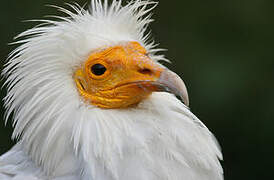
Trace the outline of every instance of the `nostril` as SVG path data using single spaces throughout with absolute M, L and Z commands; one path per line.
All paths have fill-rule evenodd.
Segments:
M 139 71 L 139 73 L 147 75 L 151 75 L 152 73 L 152 71 L 150 69 L 146 68 L 141 68 L 143 69 L 139 69 L 138 73 Z

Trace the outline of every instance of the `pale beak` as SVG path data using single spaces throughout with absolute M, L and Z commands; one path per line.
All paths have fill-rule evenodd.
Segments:
M 175 95 L 180 96 L 180 97 L 185 105 L 188 106 L 189 106 L 189 99 L 187 89 L 185 84 L 181 78 L 175 73 L 167 69 L 163 70 L 165 71 L 162 71 L 160 76 L 156 83 L 159 87 L 160 92 L 161 91 L 164 91 L 172 93 Z

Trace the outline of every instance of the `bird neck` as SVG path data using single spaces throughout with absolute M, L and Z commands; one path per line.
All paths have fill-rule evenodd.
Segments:
M 72 174 L 79 177 L 79 179 L 91 179 L 126 180 L 149 179 L 153 180 L 161 178 L 166 179 L 182 179 L 185 177 L 197 179 L 202 179 L 203 175 L 202 171 L 206 171 L 209 177 L 221 177 L 222 170 L 218 159 L 221 155 L 215 140 L 212 135 L 204 125 L 179 101 L 172 95 L 165 93 L 155 93 L 135 107 L 124 109 L 103 109 L 77 104 L 69 107 L 66 113 L 66 118 L 62 119 L 56 124 L 56 119 L 52 119 L 47 126 L 39 130 L 41 135 L 35 138 L 29 143 L 25 142 L 28 152 L 37 164 L 41 164 L 46 173 L 52 176 L 58 176 L 66 174 Z M 170 177 L 171 173 L 177 177 Z

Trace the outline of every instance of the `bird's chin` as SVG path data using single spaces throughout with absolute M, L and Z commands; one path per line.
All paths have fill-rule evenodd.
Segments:
M 154 91 L 156 91 L 156 86 L 154 86 L 152 82 L 148 81 L 132 81 L 122 82 L 106 89 L 89 90 L 89 89 L 85 87 L 85 81 L 82 79 L 77 78 L 76 80 L 76 84 L 78 88 L 78 90 L 84 101 L 89 104 L 100 108 L 107 109 L 114 109 L 125 108 L 136 105 L 140 102 L 145 99 Z
M 86 101 L 92 105 L 102 108 L 107 109 L 118 109 L 132 107 L 138 104 L 143 100 L 147 98 L 153 91 L 156 91 L 155 86 L 148 82 L 143 82 L 137 81 L 139 82 L 129 82 L 121 84 L 109 89 L 104 90 L 100 90 L 99 92 L 92 93 L 84 92 L 86 93 L 81 93 L 84 97 Z
M 174 85 L 170 84 L 160 78 L 161 79 L 155 80 L 140 80 L 128 81 L 122 82 L 114 86 L 107 89 L 101 89 L 97 91 L 90 91 L 87 89 L 85 89 L 80 80 L 78 84 L 80 84 L 78 88 L 79 92 L 86 102 L 94 106 L 105 109 L 118 109 L 132 107 L 138 104 L 145 99 L 154 92 L 167 92 L 172 93 L 176 95 L 178 90 Z

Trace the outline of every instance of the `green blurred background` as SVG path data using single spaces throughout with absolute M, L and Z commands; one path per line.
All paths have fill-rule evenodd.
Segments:
M 154 39 L 162 45 L 160 46 L 167 49 L 166 56 L 174 63 L 167 66 L 182 76 L 188 87 L 192 111 L 202 120 L 217 137 L 222 147 L 224 156 L 223 164 L 226 180 L 244 180 L 273 179 L 274 173 L 274 118 L 273 106 L 274 100 L 274 12 L 274 0 L 194 0 L 190 1 L 182 0 L 167 1 L 162 0 L 159 5 L 154 11 L 154 22 L 151 27 Z M 15 35 L 35 25 L 35 23 L 21 22 L 24 20 L 44 18 L 48 14 L 58 14 L 54 8 L 45 7 L 46 3 L 63 6 L 65 2 L 72 2 L 65 0 L 19 0 L 17 1 L 2 1 L 0 9 L 0 21 L 1 25 L 0 32 L 0 46 L 1 68 L 8 54 L 15 46 L 8 46 L 7 43 L 12 42 Z M 0 124 L 0 154 L 8 150 L 14 144 L 10 139 L 12 131 L 10 122 L 5 128 L 3 120 Z M 85 4 L 85 0 L 75 0 L 81 5 Z M 1 93 L 1 99 L 5 94 L 5 88 Z M 3 108 L 1 108 L 1 119 L 3 119 Z

